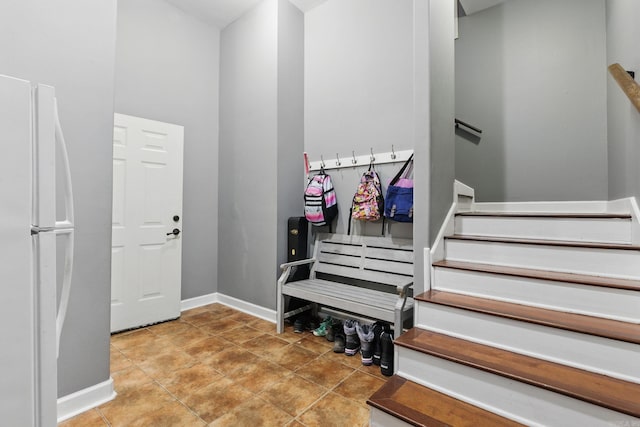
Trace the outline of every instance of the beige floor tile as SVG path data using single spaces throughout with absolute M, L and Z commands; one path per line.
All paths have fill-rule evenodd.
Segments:
M 202 427 L 208 425 L 183 404 L 176 401 L 168 404 L 157 410 L 147 413 L 132 421 L 128 425 L 128 427 Z
M 198 359 L 180 350 L 164 353 L 159 356 L 148 359 L 141 362 L 137 365 L 148 375 L 155 379 L 161 380 L 170 377 L 172 372 L 177 370 L 186 368 L 194 365 L 199 362 Z
M 197 343 L 211 336 L 211 335 L 199 328 L 191 326 L 189 329 L 187 329 L 180 333 L 167 336 L 167 339 L 174 345 L 181 347 L 188 347 Z
M 305 338 L 314 337 L 312 333 L 308 332 L 298 333 L 293 332 L 293 327 L 289 328 L 286 328 L 284 332 L 280 334 L 273 334 L 281 339 L 285 340 L 290 343 L 293 343 Z
M 233 411 L 227 413 L 213 421 L 210 425 L 212 427 L 234 427 L 243 426 L 252 427 L 256 426 L 273 427 L 279 427 L 288 424 L 292 417 L 288 414 L 280 409 L 256 397 L 253 398 L 236 407 Z
M 146 328 L 154 334 L 160 336 L 164 336 L 178 334 L 193 327 L 193 325 L 181 319 L 160 323 Z
M 151 358 L 156 357 L 162 354 L 167 354 L 177 350 L 177 347 L 172 344 L 168 338 L 164 337 L 159 337 L 153 334 L 145 340 L 147 341 L 135 346 L 126 348 L 121 350 L 124 355 L 135 363 L 139 363 Z
M 138 330 L 119 333 L 112 335 L 111 340 L 111 344 L 117 348 L 121 350 L 128 349 L 139 345 L 148 343 L 150 339 L 153 339 L 154 335 L 147 329 L 143 328 Z
M 227 413 L 232 412 L 235 408 L 254 396 L 252 393 L 239 386 L 235 385 L 232 381 L 226 378 L 223 378 L 197 391 L 182 401 L 193 410 L 205 421 L 209 423 Z
M 265 358 L 279 365 L 291 370 L 295 370 L 317 358 L 317 354 L 298 346 L 291 344 L 272 352 L 270 352 L 264 355 Z
M 115 399 L 97 408 L 113 427 L 127 426 L 137 419 L 153 411 L 158 411 L 175 400 L 171 395 L 155 383 L 151 383 L 135 388 L 130 388 L 118 393 Z
M 297 416 L 326 393 L 327 389 L 311 382 L 297 375 L 293 375 L 272 385 L 264 390 L 259 396 L 293 416 Z
M 345 365 L 333 362 L 324 358 L 318 358 L 312 362 L 296 370 L 296 374 L 312 382 L 320 385 L 329 389 L 337 385 L 354 372 L 354 369 Z
M 118 396 L 114 400 L 63 423 L 59 427 L 179 426 L 200 427 L 209 424 L 216 426 L 253 426 L 267 425 L 309 427 L 317 425 L 364 426 L 368 424 L 368 408 L 362 403 L 386 380 L 377 366 L 363 367 L 359 356 L 349 357 L 331 352 L 333 344 L 308 332 L 295 334 L 291 325 L 287 325 L 283 334 L 275 334 L 275 324 L 217 303 L 183 312 L 180 319 L 113 335 L 110 349 L 111 373 Z
M 359 354 L 352 356 L 346 356 L 345 353 L 335 353 L 332 351 L 324 353 L 321 357 L 324 359 L 327 359 L 335 363 L 337 363 L 351 367 L 354 369 L 358 369 L 362 366 L 361 358 Z
M 385 381 L 379 378 L 360 371 L 356 371 L 348 377 L 333 390 L 336 393 L 347 398 L 357 401 L 364 405 L 369 397 L 383 385 L 385 384 Z
M 263 335 L 263 332 L 248 326 L 244 325 L 239 327 L 225 332 L 218 335 L 223 338 L 236 344 L 241 344 Z
M 108 425 L 104 420 L 100 414 L 96 409 L 92 409 L 63 422 L 57 425 L 60 427 L 105 427 Z
M 184 321 L 189 318 L 203 313 L 213 311 L 213 307 L 217 304 L 210 304 L 212 305 L 203 306 L 187 310 L 182 312 L 181 315 L 180 319 Z
M 222 313 L 210 311 L 206 311 L 200 313 L 188 316 L 184 316 L 184 321 L 189 323 L 195 326 L 199 326 L 222 318 L 226 315 Z
M 220 335 L 226 332 L 243 326 L 243 324 L 234 320 L 225 317 L 202 324 L 198 325 L 199 328 L 208 333 L 212 335 Z
M 138 367 L 133 365 L 126 369 L 115 372 L 111 375 L 114 381 L 114 387 L 116 392 L 119 393 L 123 392 L 128 389 L 134 389 L 143 385 L 153 383 L 153 379 L 150 377 Z
M 333 343 L 328 341 L 323 337 L 316 337 L 312 335 L 303 338 L 293 343 L 315 353 L 319 354 L 323 354 L 333 349 Z
M 385 381 L 389 378 L 389 377 L 382 374 L 381 371 L 380 366 L 374 365 L 366 366 L 362 365 L 357 368 L 361 371 L 377 377 Z
M 262 359 L 260 362 L 251 364 L 228 375 L 228 378 L 232 379 L 235 383 L 255 393 L 257 393 L 274 384 L 293 375 L 292 371 L 271 362 Z
M 242 347 L 262 357 L 268 354 L 273 354 L 279 350 L 289 345 L 289 342 L 283 340 L 278 337 L 267 334 L 263 334 L 242 344 Z
M 200 389 L 222 378 L 222 375 L 209 366 L 199 363 L 192 366 L 179 369 L 170 373 L 167 377 L 159 381 L 161 385 L 174 395 L 177 399 L 183 399 Z
M 260 363 L 260 358 L 257 356 L 239 347 L 235 346 L 231 348 L 217 353 L 202 362 L 225 375 L 232 375 L 239 370 L 246 369 L 252 365 Z
M 257 318 L 253 318 L 255 319 L 247 324 L 250 326 L 263 332 L 271 334 L 275 334 L 276 330 L 276 326 L 274 323 L 261 319 Z
M 255 320 L 255 317 L 246 313 L 238 311 L 229 315 L 227 318 L 241 323 L 246 325 L 247 324 Z
M 324 427 L 328 426 L 337 427 L 348 427 L 361 426 L 368 422 L 369 418 L 369 409 L 353 401 L 344 398 L 334 393 L 329 393 L 298 418 L 301 423 L 308 427 Z
M 197 358 L 202 361 L 221 351 L 235 346 L 234 344 L 224 338 L 216 336 L 211 336 L 203 340 L 197 342 L 188 346 L 183 349 L 186 353 Z
M 110 370 L 112 373 L 132 366 L 133 362 L 128 359 L 123 353 L 114 346 L 110 344 Z
M 211 306 L 211 311 L 217 313 L 222 314 L 228 317 L 229 316 L 237 313 L 241 313 L 241 311 L 235 308 L 219 303 L 212 305 Z

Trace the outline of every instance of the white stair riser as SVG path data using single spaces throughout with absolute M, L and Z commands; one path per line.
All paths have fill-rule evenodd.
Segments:
M 604 219 L 582 218 L 542 218 L 508 217 L 459 216 L 455 217 L 455 234 L 486 236 L 493 236 L 576 241 L 622 243 L 631 243 L 631 220 L 610 218 Z
M 374 407 L 370 406 L 370 427 L 411 427 L 412 425 L 392 416 L 385 412 Z
M 610 410 L 540 388 L 509 379 L 460 364 L 417 352 L 406 348 L 400 348 L 400 357 L 399 374 L 408 379 L 474 405 L 530 426 L 567 427 L 593 427 L 619 425 L 638 425 L 640 419 Z
M 447 260 L 472 262 L 503 265 L 555 271 L 572 272 L 622 278 L 640 278 L 640 251 L 632 250 L 607 249 L 555 246 L 524 244 L 447 239 L 445 248 Z
M 442 333 L 459 338 L 558 363 L 606 375 L 628 381 L 640 383 L 640 366 L 638 362 L 639 346 L 635 344 L 514 320 L 436 304 L 420 302 L 415 313 L 415 323 L 417 327 Z
M 444 291 L 515 303 L 592 316 L 635 323 L 640 323 L 640 290 L 628 290 L 552 281 L 513 276 L 436 267 L 433 288 Z

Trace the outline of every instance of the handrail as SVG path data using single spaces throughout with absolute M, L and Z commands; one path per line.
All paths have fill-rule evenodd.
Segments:
M 478 133 L 482 133 L 482 130 L 478 128 L 460 120 L 456 118 L 455 117 L 454 122 L 456 127 L 458 127 L 461 125 L 470 129 Z
M 632 75 L 628 72 L 618 63 L 614 63 L 608 67 L 609 72 L 638 111 L 640 112 L 640 86 L 634 79 L 635 73 Z

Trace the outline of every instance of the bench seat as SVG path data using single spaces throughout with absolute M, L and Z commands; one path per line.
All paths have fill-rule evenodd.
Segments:
M 325 306 L 361 315 L 365 317 L 393 323 L 396 338 L 401 334 L 404 320 L 412 316 L 414 301 L 409 295 L 413 280 L 413 249 L 411 239 L 392 239 L 388 237 L 348 236 L 333 234 L 319 234 L 315 242 L 314 255 L 312 259 L 282 264 L 283 273 L 277 283 L 278 303 L 277 301 L 278 333 L 284 330 L 284 319 L 300 312 L 300 309 L 284 313 L 285 296 L 294 297 L 311 302 L 314 307 Z M 311 264 L 310 279 L 287 282 L 293 268 L 303 264 Z

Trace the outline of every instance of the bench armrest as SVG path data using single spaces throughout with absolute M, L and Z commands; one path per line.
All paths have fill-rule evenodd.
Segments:
M 402 298 L 406 298 L 407 292 L 410 287 L 412 287 L 414 282 L 412 281 L 411 281 L 404 284 L 400 285 L 397 286 L 397 291 L 400 297 Z
M 312 263 L 313 263 L 317 260 L 314 258 L 309 258 L 311 259 L 307 259 L 290 262 L 281 264 L 280 267 L 283 271 L 287 269 L 288 268 L 301 265 Z

